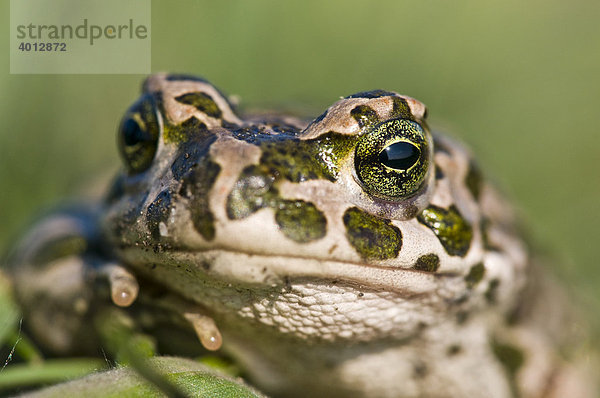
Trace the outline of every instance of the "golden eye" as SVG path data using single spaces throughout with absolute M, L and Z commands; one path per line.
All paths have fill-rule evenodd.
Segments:
M 160 132 L 160 128 L 156 111 L 156 106 L 154 98 L 149 93 L 141 98 L 131 106 L 123 118 L 120 124 L 118 136 L 119 149 L 129 174 L 136 174 L 147 170 L 151 165 L 157 150 Z
M 396 200 L 403 199 L 415 193 L 423 186 L 429 169 L 431 154 L 431 139 L 429 134 L 419 123 L 405 119 L 393 119 L 379 123 L 365 133 L 357 145 L 355 152 L 355 168 L 359 179 L 364 189 L 372 196 L 387 200 Z

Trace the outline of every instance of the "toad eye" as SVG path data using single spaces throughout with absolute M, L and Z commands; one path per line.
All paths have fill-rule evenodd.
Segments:
M 428 173 L 431 160 L 431 138 L 428 132 L 417 122 L 405 119 L 391 119 L 376 125 L 364 134 L 357 146 L 355 152 L 355 167 L 358 178 L 364 190 L 372 196 L 385 200 L 398 201 L 414 194 L 424 185 Z
M 119 128 L 118 139 L 119 149 L 127 170 L 129 174 L 136 174 L 144 171 L 148 169 L 152 163 L 158 146 L 158 140 L 160 133 L 160 128 L 154 98 L 149 93 L 141 98 L 131 106 L 123 118 Z

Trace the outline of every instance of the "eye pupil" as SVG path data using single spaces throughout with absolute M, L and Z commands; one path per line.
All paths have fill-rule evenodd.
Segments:
M 134 119 L 130 118 L 125 120 L 122 127 L 123 136 L 124 144 L 128 146 L 132 146 L 137 144 L 141 141 L 145 141 L 147 139 L 146 134 L 141 129 L 138 123 Z
M 379 155 L 379 161 L 387 167 L 398 170 L 406 170 L 413 166 L 420 158 L 420 152 L 418 148 L 412 144 L 407 142 L 397 142 L 388 146 L 381 151 Z

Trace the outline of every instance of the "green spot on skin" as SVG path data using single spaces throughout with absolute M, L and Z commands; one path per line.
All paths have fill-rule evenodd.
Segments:
M 314 157 L 313 143 L 292 139 L 277 142 L 269 142 L 261 145 L 262 153 L 259 167 L 264 173 L 273 175 L 294 182 L 299 182 L 316 179 L 324 179 L 333 180 L 333 176 L 328 171 L 324 164 Z
M 165 123 L 163 136 L 166 143 L 179 143 L 186 142 L 195 137 L 201 137 L 207 135 L 208 131 L 205 124 L 199 121 L 196 117 L 192 116 L 180 124 L 176 125 Z
M 397 257 L 402 245 L 402 238 L 401 231 L 388 220 L 376 217 L 355 207 L 351 207 L 344 213 L 343 220 L 347 230 L 346 234 L 350 243 L 354 247 L 361 257 L 368 259 L 383 260 Z
M 195 228 L 206 240 L 210 240 L 214 239 L 215 235 L 214 218 L 212 213 L 203 211 L 194 211 L 192 215 L 192 221 Z
M 294 138 L 283 140 L 274 140 L 261 143 L 260 147 L 263 153 L 258 167 L 262 173 L 294 182 L 299 182 L 316 179 L 325 179 L 333 182 L 338 176 L 340 163 L 354 148 L 358 138 L 351 136 L 346 136 L 333 132 L 329 132 L 317 138 L 305 141 Z
M 472 161 L 470 161 L 469 169 L 465 178 L 465 183 L 470 192 L 475 200 L 478 200 L 481 192 L 482 182 L 482 176 L 479 167 Z
M 379 118 L 376 112 L 370 107 L 366 105 L 359 105 L 351 110 L 351 115 L 357 122 L 361 128 L 371 125 L 375 124 L 379 122 Z
M 283 234 L 290 239 L 300 243 L 305 243 L 322 238 L 326 233 L 326 219 L 321 211 L 320 211 L 311 203 L 299 200 L 297 201 L 282 201 L 280 207 L 275 214 L 275 219 Z
M 458 354 L 461 353 L 462 349 L 462 347 L 461 346 L 457 344 L 452 344 L 454 345 L 449 346 L 447 350 L 447 356 L 453 356 Z
M 489 232 L 492 223 L 488 217 L 482 216 L 480 223 L 480 227 L 483 247 L 487 250 L 492 251 L 501 251 L 501 249 L 490 241 Z
M 470 313 L 465 311 L 458 311 L 456 315 L 456 320 L 459 325 L 461 325 L 465 323 L 469 318 L 470 317 Z
M 307 141 L 310 149 L 311 156 L 320 160 L 321 167 L 324 169 L 324 174 L 331 177 L 331 179 L 336 179 L 339 175 L 339 167 L 342 160 L 348 156 L 351 151 L 353 151 L 358 141 L 358 137 L 352 136 L 344 135 L 331 131 L 313 140 Z
M 472 266 L 468 273 L 465 277 L 465 281 L 468 288 L 472 288 L 479 283 L 482 279 L 485 273 L 485 268 L 482 262 Z
M 415 121 L 415 117 L 412 114 L 409 106 L 406 100 L 400 97 L 394 96 L 392 100 L 393 102 L 393 106 L 392 113 L 393 117 L 405 119 Z
M 507 373 L 510 380 L 511 388 L 513 391 L 513 396 L 519 396 L 516 380 L 516 375 L 518 371 L 523 365 L 525 361 L 525 356 L 522 350 L 512 345 L 499 342 L 494 339 L 491 343 L 492 350 L 495 356 L 504 368 Z
M 310 140 L 302 140 L 296 137 L 300 131 L 290 130 L 283 130 L 273 127 L 272 129 L 254 126 L 235 129 L 232 134 L 235 138 L 259 146 L 262 152 L 260 162 L 255 169 L 262 174 L 269 175 L 276 179 L 283 179 L 293 182 L 298 182 L 315 179 L 324 179 L 333 181 L 338 178 L 340 165 L 358 143 L 358 137 L 345 135 L 330 131 Z M 244 178 L 247 173 L 239 178 Z
M 413 269 L 421 271 L 430 272 L 436 272 L 440 265 L 440 261 L 439 257 L 435 254 L 427 254 L 418 258 L 413 268 Z
M 220 109 L 211 96 L 203 92 L 194 92 L 192 93 L 187 93 L 179 96 L 175 98 L 178 102 L 189 105 L 193 106 L 202 112 L 211 117 L 216 118 L 221 118 L 222 114 Z
M 418 215 L 417 220 L 432 230 L 438 238 L 448 254 L 458 256 L 465 256 L 469 249 L 473 234 L 471 225 L 461 216 L 456 207 L 452 206 L 448 209 L 446 209 L 431 205 Z
M 496 303 L 497 297 L 497 290 L 500 283 L 501 282 L 497 279 L 492 279 L 489 283 L 488 289 L 487 289 L 485 293 L 485 297 L 488 302 L 488 303 L 492 304 Z

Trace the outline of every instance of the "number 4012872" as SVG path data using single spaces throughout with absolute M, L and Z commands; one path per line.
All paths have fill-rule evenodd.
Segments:
M 18 49 L 22 51 L 48 52 L 67 51 L 66 47 L 66 43 L 49 43 L 51 42 L 43 43 L 39 43 L 35 42 L 33 43 L 25 42 L 21 42 Z

